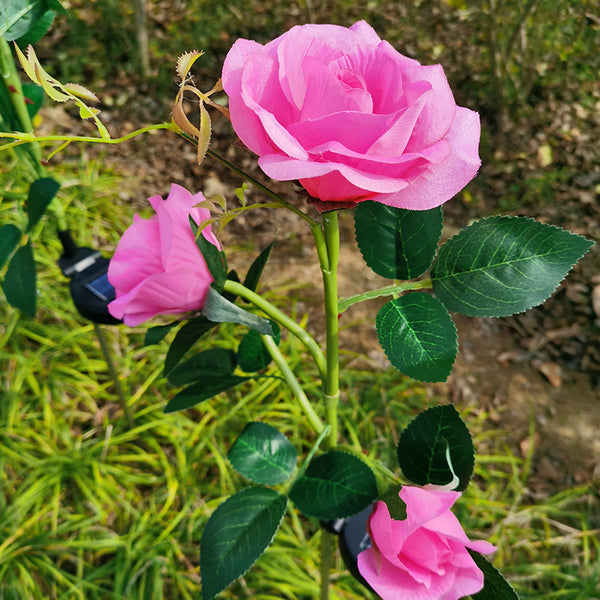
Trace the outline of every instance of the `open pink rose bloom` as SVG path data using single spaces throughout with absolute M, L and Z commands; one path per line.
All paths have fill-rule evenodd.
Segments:
M 434 491 L 404 485 L 399 495 L 406 505 L 407 517 L 404 521 L 392 519 L 384 502 L 378 502 L 369 520 L 368 527 L 372 546 L 358 555 L 358 569 L 370 586 L 385 600 L 457 600 L 481 590 L 483 586 L 483 574 L 467 551 L 467 548 L 485 554 L 493 552 L 497 548 L 485 541 L 470 542 L 456 517 L 449 510 L 459 496 L 459 492 Z
M 348 28 L 332 25 L 299 25 L 264 46 L 246 39 L 237 40 L 226 57 L 221 79 L 228 97 L 232 124 L 241 141 L 259 156 L 259 165 L 268 176 L 277 180 L 298 180 L 313 198 L 338 204 L 372 200 L 400 208 L 422 210 L 439 206 L 460 191 L 475 175 L 480 165 L 478 153 L 480 126 L 478 113 L 456 105 L 441 65 L 425 66 L 400 54 L 387 42 L 382 40 L 366 22 L 361 21 Z
M 190 215 L 197 224 L 209 217 L 209 210 L 193 206 L 206 199 L 201 193 L 193 195 L 181 186 L 173 184 L 166 200 L 154 195 L 148 200 L 157 214 L 148 219 L 142 219 L 136 213 L 133 223 L 124 233 L 109 264 L 108 279 L 115 289 L 116 299 L 109 304 L 109 312 L 129 326 L 135 326 L 159 314 L 180 314 L 201 309 L 213 279 L 196 244 L 189 220 Z M 202 230 L 205 238 L 218 246 L 217 240 L 208 227 Z

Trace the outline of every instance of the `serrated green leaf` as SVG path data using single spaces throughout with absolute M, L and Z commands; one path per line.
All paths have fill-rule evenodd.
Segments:
M 5 224 L 0 230 L 0 270 L 2 268 L 10 257 L 17 246 L 21 238 L 21 232 L 19 228 L 12 224 Z
M 241 341 L 238 347 L 238 364 L 242 370 L 249 373 L 259 371 L 267 367 L 273 359 L 265 346 L 258 332 L 254 330 L 250 330 Z M 276 344 L 280 343 L 280 327 L 273 321 L 270 322 L 275 334 L 273 337 Z
M 348 517 L 358 512 L 367 506 L 377 498 L 378 494 L 375 476 L 369 467 L 365 463 L 355 456 L 341 451 L 331 451 L 319 456 L 310 463 L 304 474 L 297 479 L 292 487 L 289 496 L 299 510 L 307 516 L 327 520 Z
M 196 405 L 234 387 L 239 384 L 252 379 L 251 377 L 244 377 L 232 375 L 226 376 L 216 375 L 218 376 L 207 377 L 185 388 L 169 401 L 164 410 L 165 413 L 169 413 L 187 409 Z
M 457 352 L 457 342 L 456 329 L 449 314 L 439 300 L 426 293 L 418 292 L 402 296 L 389 302 L 381 308 L 376 318 L 376 327 L 379 341 L 392 365 L 403 373 L 415 379 L 426 382 L 445 381 L 451 371 Z
M 156 345 L 160 343 L 168 334 L 172 328 L 179 324 L 179 322 L 175 321 L 169 324 L 156 326 L 149 328 L 146 332 L 144 339 L 144 346 Z
M 491 217 L 477 222 L 466 228 L 442 246 L 432 272 L 433 291 L 449 311 L 475 316 L 502 317 L 522 312 L 545 301 L 553 292 L 571 268 L 591 247 L 592 243 L 584 238 L 559 228 L 524 217 Z
M 178 365 L 168 374 L 168 381 L 174 385 L 184 385 L 207 378 L 215 378 L 219 376 L 227 376 L 233 373 L 237 364 L 236 355 L 232 350 L 221 348 L 213 348 L 197 354 L 190 359 Z
M 216 326 L 215 323 L 201 316 L 193 319 L 189 321 L 181 327 L 175 336 L 167 352 L 163 373 L 166 376 L 174 369 L 183 357 L 199 338 Z
M 480 554 L 469 549 L 468 552 L 484 575 L 484 587 L 480 592 L 471 595 L 472 600 L 519 600 L 519 597 L 510 584 L 506 581 L 501 573 L 487 560 Z
M 210 517 L 203 531 L 200 548 L 200 569 L 202 580 L 202 599 L 211 600 L 250 568 L 271 543 L 278 529 L 285 512 L 287 502 L 285 496 L 269 488 L 251 487 L 240 491 L 221 504 Z
M 244 281 L 244 286 L 252 291 L 256 291 L 259 281 L 265 266 L 272 252 L 275 242 L 273 241 L 265 248 L 261 252 L 251 265 Z
M 282 482 L 289 478 L 295 469 L 297 458 L 297 453 L 293 445 L 283 434 L 273 427 L 267 424 L 258 422 L 248 424 L 230 449 L 228 455 L 228 459 L 236 471 L 253 482 L 268 485 L 274 485 Z
M 8 303 L 28 315 L 34 317 L 36 312 L 36 269 L 31 242 L 30 240 L 26 245 L 21 247 L 15 252 L 10 261 L 2 286 Z
M 241 324 L 256 330 L 259 334 L 274 336 L 274 331 L 272 325 L 268 320 L 246 311 L 232 303 L 222 296 L 215 288 L 211 286 L 206 297 L 202 310 L 202 314 L 211 321 L 218 323 L 227 322 Z
M 190 224 L 194 233 L 197 245 L 206 263 L 208 269 L 214 280 L 214 284 L 220 292 L 222 289 L 227 277 L 227 263 L 224 252 L 220 250 L 213 244 L 206 239 L 203 235 L 198 233 L 198 226 L 190 215 Z
M 408 280 L 416 278 L 425 272 L 433 261 L 442 229 L 442 212 L 440 207 L 423 211 L 414 211 L 391 207 L 374 201 L 366 201 L 358 204 L 355 210 L 354 220 L 357 244 L 366 263 L 374 272 L 386 278 Z
M 30 184 L 26 208 L 27 208 L 28 220 L 27 232 L 31 231 L 38 223 L 46 211 L 46 210 L 60 188 L 60 184 L 51 178 L 40 178 Z
M 454 407 L 449 404 L 427 409 L 412 420 L 402 433 L 397 446 L 397 454 L 401 469 L 406 478 L 418 485 L 431 484 L 445 486 L 454 479 L 455 474 L 459 484 L 451 488 L 462 491 L 468 486 L 474 467 L 474 446 L 467 427 Z

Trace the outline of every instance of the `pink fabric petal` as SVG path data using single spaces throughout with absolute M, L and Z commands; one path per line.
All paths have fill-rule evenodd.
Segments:
M 278 76 L 282 91 L 289 103 L 298 109 L 302 108 L 305 102 L 307 91 L 307 84 L 304 64 L 307 56 L 325 66 L 341 55 L 341 52 L 330 45 L 328 40 L 314 37 L 306 26 L 299 26 L 294 28 L 286 35 L 282 36 L 281 43 L 277 46 Z M 290 35 L 293 30 L 294 34 Z
M 359 35 L 362 43 L 374 46 L 380 45 L 381 40 L 374 29 L 364 20 L 360 20 L 352 25 L 349 30 Z
M 404 99 L 404 80 L 398 69 L 396 61 L 391 57 L 380 51 L 377 47 L 366 46 L 358 46 L 348 53 L 342 56 L 330 65 L 331 70 L 356 72 L 360 74 L 373 100 L 372 112 L 379 114 L 390 114 L 406 108 L 406 103 Z
M 432 94 L 420 115 L 415 127 L 415 136 L 412 137 L 407 150 L 417 150 L 434 143 L 445 136 L 449 131 L 455 119 L 457 106 L 442 67 L 438 65 L 421 66 L 418 73 L 415 77 L 419 77 L 418 84 L 422 85 L 426 83 L 431 86 Z
M 151 274 L 162 269 L 162 262 L 158 244 L 148 244 L 148 240 L 159 240 L 159 227 L 156 219 L 142 219 L 136 214 L 134 218 L 134 225 L 126 230 L 119 243 L 110 262 L 107 275 L 109 281 L 113 286 L 126 292 L 134 288 L 138 283 Z
M 429 169 L 408 187 L 397 193 L 379 196 L 378 201 L 391 206 L 415 210 L 426 210 L 441 205 L 460 191 L 477 174 L 481 161 L 478 155 L 480 128 L 479 115 L 465 108 L 457 107 L 456 118 L 446 138 L 453 151 L 445 162 L 433 168 Z

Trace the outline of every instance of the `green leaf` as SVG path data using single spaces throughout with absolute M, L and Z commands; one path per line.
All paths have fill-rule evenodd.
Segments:
M 9 264 L 2 286 L 8 303 L 28 315 L 34 317 L 36 312 L 36 269 L 31 242 L 30 240 L 26 245 L 19 248 L 13 256 Z
M 254 372 L 259 371 L 267 367 L 273 359 L 264 344 L 258 332 L 254 330 L 250 330 L 241 341 L 238 347 L 238 363 L 241 369 L 246 372 Z M 280 328 L 274 321 L 270 321 L 275 334 L 273 337 L 277 345 L 280 341 Z
M 24 97 L 30 101 L 27 104 L 27 108 L 30 118 L 33 118 L 38 112 L 42 106 L 45 94 L 41 86 L 31 83 L 23 83 L 22 88 Z
M 456 329 L 449 314 L 439 300 L 426 293 L 414 292 L 400 297 L 389 302 L 381 308 L 376 318 L 376 327 L 379 341 L 392 365 L 400 371 L 415 379 L 426 382 L 445 381 L 451 371 L 457 351 L 457 340 Z
M 259 281 L 265 266 L 272 252 L 275 242 L 273 241 L 265 248 L 261 252 L 249 268 L 243 285 L 247 288 L 253 291 L 256 291 Z
M 165 413 L 169 413 L 187 409 L 192 407 L 212 397 L 252 378 L 232 375 L 226 376 L 219 375 L 211 377 L 206 377 L 199 381 L 184 389 L 169 401 L 164 410 Z
M 468 551 L 479 569 L 484 573 L 484 587 L 478 593 L 471 595 L 472 600 L 519 600 L 519 597 L 510 584 L 506 581 L 501 573 L 487 560 L 480 554 L 469 549 Z
M 369 467 L 365 463 L 355 456 L 341 451 L 331 451 L 319 456 L 310 463 L 304 474 L 297 479 L 291 489 L 289 496 L 299 510 L 307 516 L 325 520 L 347 517 L 355 514 L 367 506 L 377 498 L 378 494 L 375 476 Z
M 197 245 L 206 263 L 208 269 L 214 280 L 214 284 L 220 292 L 227 278 L 227 264 L 224 252 L 220 250 L 213 244 L 206 239 L 203 234 L 199 233 L 197 225 L 190 215 L 190 224 L 194 233 Z
M 261 487 L 250 487 L 236 493 L 219 506 L 208 520 L 202 535 L 200 547 L 200 569 L 202 581 L 202 599 L 211 600 L 235 580 L 246 572 L 263 553 L 271 543 L 278 529 L 286 509 L 286 497 L 274 490 Z
M 455 479 L 456 483 L 451 489 L 463 490 L 467 487 L 474 468 L 474 446 L 468 429 L 454 406 L 448 404 L 428 409 L 418 415 L 403 431 L 397 446 L 397 453 L 401 469 L 406 478 L 418 485 L 431 484 L 445 486 Z
M 416 278 L 425 272 L 433 261 L 442 229 L 442 211 L 440 207 L 423 211 L 413 211 L 392 207 L 373 201 L 365 201 L 358 204 L 354 217 L 356 241 L 365 261 L 374 272 L 386 278 L 408 280 Z
M 44 13 L 47 8 L 47 4 L 46 0 L 4 0 L 0 6 L 0 37 L 4 36 L 7 41 L 13 41 L 25 35 L 34 25 Z
M 208 378 L 212 379 L 221 376 L 227 376 L 233 373 L 237 364 L 236 355 L 232 350 L 221 348 L 213 348 L 202 352 L 174 368 L 168 375 L 168 381 L 174 385 L 183 385 Z
M 297 452 L 289 440 L 275 428 L 267 424 L 259 422 L 254 422 L 247 425 L 229 451 L 228 458 L 232 465 L 241 475 L 254 482 L 267 485 L 274 485 L 282 482 L 289 478 L 295 469 L 297 458 Z
M 22 234 L 19 228 L 12 224 L 5 224 L 0 230 L 0 270 L 3 267 L 17 246 L 20 240 Z
M 225 322 L 241 324 L 251 328 L 263 335 L 269 335 L 274 336 L 274 331 L 270 321 L 244 310 L 232 303 L 222 296 L 216 289 L 211 286 L 205 300 L 202 310 L 203 315 L 211 321 L 219 323 Z
M 157 345 L 166 337 L 173 327 L 174 327 L 180 323 L 177 320 L 169 324 L 157 326 L 152 327 L 147 330 L 144 339 L 144 345 L 147 346 L 153 345 Z
M 166 356 L 163 374 L 166 376 L 174 369 L 187 352 L 195 343 L 200 337 L 215 327 L 215 323 L 201 316 L 193 319 L 184 324 L 179 330 L 172 341 Z
M 46 10 L 33 24 L 27 33 L 17 39 L 16 42 L 20 48 L 25 48 L 29 45 L 35 44 L 48 32 L 54 21 L 55 16 L 55 12 L 51 10 Z
M 466 228 L 442 246 L 432 272 L 433 291 L 449 311 L 475 316 L 502 317 L 522 312 L 545 301 L 553 292 L 571 268 L 591 247 L 592 243 L 584 238 L 559 228 L 524 217 L 491 217 L 477 222 Z
M 26 231 L 29 232 L 35 227 L 45 213 L 47 208 L 60 188 L 60 184 L 51 178 L 40 178 L 33 182 L 29 189 L 27 203 L 28 225 Z

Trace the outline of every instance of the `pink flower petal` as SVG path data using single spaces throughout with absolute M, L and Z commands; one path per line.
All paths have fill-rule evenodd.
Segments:
M 457 107 L 456 117 L 451 129 L 445 139 L 451 145 L 452 152 L 446 161 L 429 169 L 407 187 L 396 193 L 378 196 L 378 201 L 391 206 L 415 210 L 426 210 L 441 205 L 463 189 L 468 182 L 475 176 L 481 163 L 478 153 L 480 127 L 479 115 L 465 108 Z

